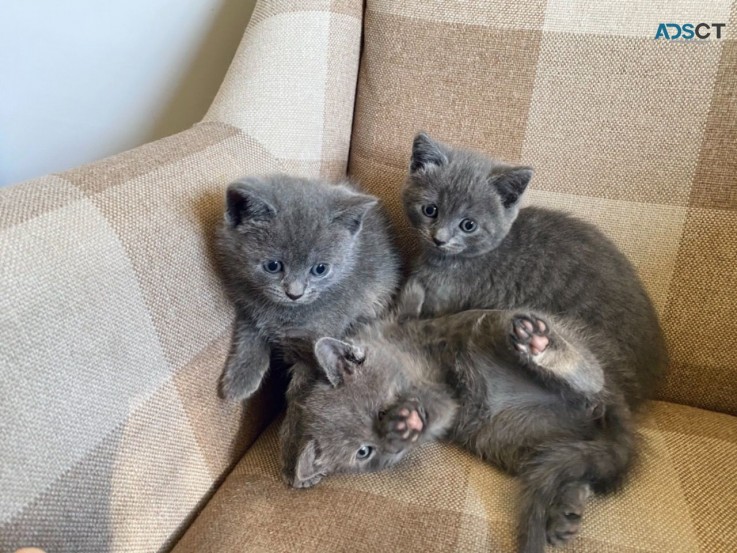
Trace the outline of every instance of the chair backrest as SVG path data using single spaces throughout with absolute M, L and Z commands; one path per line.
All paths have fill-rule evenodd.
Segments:
M 419 129 L 447 142 L 484 151 L 495 157 L 530 164 L 537 168 L 528 202 L 569 211 L 600 226 L 635 263 L 656 305 L 666 331 L 673 366 L 660 396 L 678 402 L 737 413 L 737 364 L 730 345 L 737 331 L 737 40 L 737 9 L 731 0 L 715 0 L 701 3 L 630 0 L 624 2 L 543 0 L 456 2 L 433 0 L 368 0 L 364 21 L 364 49 L 361 60 L 349 172 L 386 201 L 400 232 L 407 234 L 398 194 L 406 175 L 412 137 Z M 708 39 L 666 40 L 659 23 L 708 23 Z M 675 36 L 676 27 L 669 26 L 669 38 Z

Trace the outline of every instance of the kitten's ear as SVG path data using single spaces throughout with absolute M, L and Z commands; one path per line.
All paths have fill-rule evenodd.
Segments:
M 230 184 L 227 189 L 226 196 L 226 211 L 225 216 L 226 222 L 231 226 L 235 228 L 247 220 L 262 221 L 267 221 L 276 215 L 276 209 L 266 200 L 262 198 L 257 186 L 259 182 L 256 178 L 247 178 Z
M 440 166 L 445 164 L 448 160 L 441 144 L 433 140 L 426 134 L 422 132 L 415 137 L 413 142 L 410 166 L 410 173 L 413 174 L 418 172 L 431 166 Z
M 378 202 L 377 198 L 373 196 L 355 193 L 352 193 L 339 200 L 333 221 L 346 227 L 352 235 L 356 235 L 362 227 L 363 222 L 366 215 Z
M 506 209 L 517 203 L 520 198 L 526 189 L 533 175 L 533 168 L 524 166 L 516 167 L 498 167 L 493 170 L 490 175 L 490 182 L 496 189 L 502 200 L 503 205 Z
M 317 447 L 315 439 L 311 439 L 304 445 L 299 454 L 295 469 L 295 479 L 294 483 L 295 487 L 308 487 L 314 483 L 318 479 L 322 476 L 319 471 L 317 460 Z
M 336 387 L 342 384 L 344 375 L 353 373 L 355 366 L 361 364 L 365 358 L 365 351 L 361 347 L 329 337 L 322 337 L 315 344 L 314 351 L 318 364 L 333 387 Z

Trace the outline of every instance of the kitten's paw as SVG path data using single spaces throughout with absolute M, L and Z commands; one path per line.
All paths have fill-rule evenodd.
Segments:
M 408 282 L 401 291 L 397 303 L 397 318 L 400 323 L 410 319 L 416 319 L 420 317 L 425 299 L 425 290 L 417 279 Z
M 398 403 L 380 414 L 379 419 L 379 425 L 381 433 L 388 441 L 397 443 L 416 442 L 423 432 L 426 426 L 425 419 L 426 418 L 425 411 L 416 399 L 410 399 Z
M 533 315 L 518 315 L 512 318 L 512 330 L 510 337 L 513 347 L 524 359 L 535 358 L 545 352 L 550 344 L 550 327 L 545 321 Z
M 223 399 L 231 401 L 241 401 L 249 398 L 256 392 L 260 385 L 264 375 L 268 369 L 268 363 L 263 367 L 256 367 L 228 364 L 224 370 L 219 383 L 219 394 Z
M 324 475 L 318 474 L 311 477 L 301 480 L 292 474 L 286 472 L 282 472 L 282 478 L 285 483 L 289 486 L 293 488 L 300 489 L 304 489 L 312 487 L 318 484 L 322 479 Z
M 557 501 L 551 507 L 548 514 L 546 533 L 548 543 L 555 546 L 563 544 L 575 536 L 579 532 L 586 502 L 592 492 L 589 485 L 572 485 L 565 489 Z

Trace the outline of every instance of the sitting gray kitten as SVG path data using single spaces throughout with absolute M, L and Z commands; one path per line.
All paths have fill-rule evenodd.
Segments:
M 299 399 L 302 432 L 291 483 L 295 487 L 310 487 L 331 473 L 372 471 L 392 466 L 421 443 L 444 438 L 451 439 L 510 473 L 519 475 L 523 483 L 519 550 L 529 553 L 541 553 L 547 541 L 554 544 L 569 540 L 578 530 L 586 501 L 591 493 L 606 493 L 618 487 L 633 458 L 633 434 L 627 404 L 614 401 L 607 410 L 594 416 L 587 399 L 609 395 L 604 365 L 599 363 L 591 350 L 607 351 L 609 338 L 581 330 L 576 324 L 538 313 L 497 310 L 473 310 L 434 319 L 382 320 L 362 328 L 347 342 L 324 336 L 315 344 L 315 354 L 324 378 L 306 388 Z M 550 380 L 564 383 L 569 391 L 568 397 L 551 388 Z
M 343 336 L 354 324 L 380 316 L 390 303 L 399 281 L 399 260 L 388 234 L 388 225 L 375 197 L 360 193 L 346 183 L 333 185 L 320 181 L 277 175 L 268 177 L 247 177 L 233 183 L 227 188 L 225 221 L 218 231 L 216 248 L 226 287 L 236 306 L 236 319 L 231 350 L 221 381 L 221 392 L 227 399 L 240 400 L 250 397 L 258 388 L 269 366 L 272 347 L 288 362 L 301 358 L 306 346 L 310 355 L 313 342 L 322 335 Z
M 532 176 L 532 169 L 497 162 L 473 152 L 448 147 L 421 133 L 414 139 L 409 176 L 403 192 L 404 211 L 421 238 L 422 252 L 407 286 L 414 303 L 401 308 L 415 316 L 433 316 L 470 309 L 505 309 L 528 308 L 559 314 L 608 339 L 593 353 L 605 363 L 609 387 L 633 407 L 645 399 L 663 373 L 667 360 L 662 332 L 655 310 L 633 267 L 615 245 L 593 226 L 563 213 L 534 207 L 519 209 L 520 200 Z

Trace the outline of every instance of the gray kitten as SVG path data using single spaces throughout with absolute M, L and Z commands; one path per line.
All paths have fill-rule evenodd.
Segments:
M 421 443 L 444 438 L 451 439 L 510 473 L 519 475 L 523 483 L 520 532 L 520 551 L 541 553 L 547 541 L 554 544 L 566 541 L 578 531 L 586 500 L 592 492 L 605 493 L 617 488 L 633 458 L 631 423 L 626 404 L 614 401 L 606 411 L 592 412 L 590 399 L 608 395 L 604 370 L 591 350 L 605 350 L 610 340 L 555 317 L 527 311 L 473 310 L 434 319 L 409 319 L 399 324 L 387 319 L 362 328 L 348 342 L 326 337 L 316 342 L 315 351 L 323 379 L 305 388 L 297 401 L 301 410 L 301 438 L 290 483 L 296 487 L 310 487 L 331 473 L 371 471 L 391 467 Z M 563 383 L 566 394 L 562 394 L 550 382 Z
M 267 177 L 247 177 L 233 183 L 227 189 L 225 219 L 217 234 L 216 248 L 226 287 L 236 306 L 236 319 L 231 349 L 221 381 L 221 392 L 227 399 L 240 400 L 250 397 L 258 388 L 269 366 L 272 348 L 289 363 L 310 352 L 317 337 L 328 335 L 342 337 L 354 324 L 380 316 L 390 304 L 399 282 L 399 260 L 388 234 L 388 225 L 375 197 L 360 193 L 347 183 L 332 185 L 325 182 L 279 175 Z
M 421 238 L 422 252 L 408 284 L 414 304 L 402 307 L 415 315 L 430 316 L 480 308 L 516 309 L 529 308 L 561 315 L 609 339 L 593 352 L 606 365 L 607 385 L 633 407 L 647 397 L 662 375 L 667 359 L 662 331 L 655 310 L 634 268 L 612 242 L 593 226 L 563 213 L 534 207 L 519 209 L 520 200 L 532 176 L 532 169 L 493 161 L 477 153 L 448 147 L 421 133 L 414 139 L 409 176 L 403 192 L 404 211 Z

